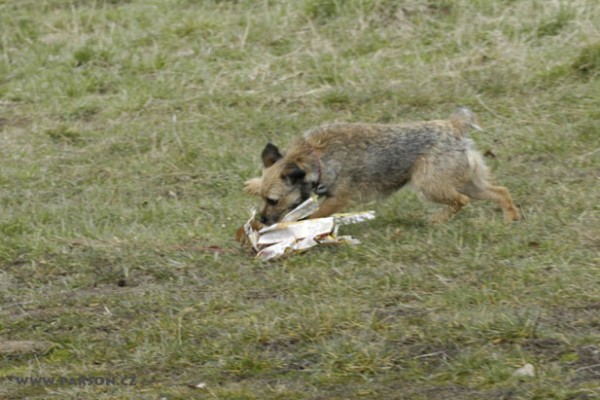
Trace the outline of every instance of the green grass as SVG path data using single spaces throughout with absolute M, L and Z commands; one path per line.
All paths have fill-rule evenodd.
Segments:
M 26 339 L 39 342 L 35 349 L 0 352 L 0 397 L 10 399 L 428 399 L 600 399 L 600 8 L 595 0 L 557 1 L 526 0 L 480 1 L 299 0 L 230 1 L 0 0 L 0 346 Z M 319 249 L 275 262 L 261 263 L 232 239 L 256 202 L 242 193 L 243 181 L 260 173 L 259 154 L 268 139 L 285 146 L 293 137 L 318 124 L 333 121 L 394 122 L 447 117 L 459 103 L 479 113 L 485 131 L 472 134 L 480 149 L 497 155 L 487 159 L 499 183 L 508 186 L 527 219 L 506 227 L 494 204 L 474 203 L 446 225 L 433 227 L 427 220 L 431 211 L 406 190 L 379 204 L 353 206 L 355 210 L 375 209 L 379 218 L 344 230 L 363 241 L 360 246 Z M 136 385 L 23 385 L 5 377 L 137 377 Z M 528 362 L 535 367 L 536 377 L 514 377 L 513 373 Z

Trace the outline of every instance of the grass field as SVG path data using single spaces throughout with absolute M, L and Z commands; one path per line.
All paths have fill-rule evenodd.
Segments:
M 0 399 L 408 399 L 412 400 L 503 399 L 600 399 L 600 4 L 595 0 L 320 0 L 0 0 Z M 243 181 L 260 173 L 260 151 L 269 139 L 284 147 L 298 134 L 318 124 L 331 121 L 392 122 L 445 118 L 460 103 L 478 112 L 485 131 L 472 134 L 499 183 L 509 188 L 526 219 L 507 226 L 494 203 L 473 203 L 446 225 L 434 226 L 427 221 L 433 209 L 421 203 L 411 191 L 402 191 L 382 203 L 353 206 L 353 210 L 376 209 L 378 219 L 344 230 L 362 241 L 360 246 L 319 249 L 275 262 L 260 263 L 234 241 L 234 233 L 257 203 L 242 192 Z M 534 376 L 513 375 L 528 363 L 534 367 Z M 29 377 L 56 380 L 34 384 Z

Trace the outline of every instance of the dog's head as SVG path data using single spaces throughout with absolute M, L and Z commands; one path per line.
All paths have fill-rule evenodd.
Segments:
M 269 225 L 279 221 L 284 215 L 295 208 L 310 197 L 312 186 L 306 179 L 307 172 L 298 161 L 289 160 L 281 154 L 278 148 L 269 142 L 262 152 L 263 174 L 261 178 L 255 178 L 248 180 L 245 184 L 245 190 L 250 194 L 261 197 L 265 203 L 260 214 L 260 222 Z

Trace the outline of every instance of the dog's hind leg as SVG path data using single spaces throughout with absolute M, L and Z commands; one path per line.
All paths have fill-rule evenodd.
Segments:
M 425 158 L 421 158 L 415 163 L 411 180 L 411 186 L 426 200 L 444 205 L 446 206 L 433 215 L 431 219 L 432 223 L 441 223 L 445 222 L 451 218 L 470 202 L 469 197 L 461 193 L 457 189 L 457 183 L 455 177 L 448 173 L 449 169 L 441 168 Z
M 496 201 L 503 210 L 504 220 L 507 223 L 521 219 L 518 208 L 514 204 L 507 188 L 500 186 L 495 186 L 489 183 L 489 173 L 482 156 L 478 151 L 471 147 L 467 151 L 468 169 L 468 173 L 465 174 L 466 180 L 461 186 L 460 192 L 465 194 L 475 200 L 491 200 Z
M 472 199 L 483 200 L 491 200 L 496 201 L 503 210 L 504 220 L 507 223 L 518 220 L 521 218 L 518 208 L 514 204 L 510 194 L 507 188 L 500 186 L 495 186 L 489 183 L 489 174 L 486 166 L 480 153 L 472 149 L 467 152 L 469 163 L 470 178 L 461 191 Z
M 510 194 L 507 188 L 500 186 L 494 186 L 486 182 L 486 185 L 482 187 L 471 182 L 465 188 L 465 193 L 473 199 L 486 200 L 495 200 L 503 210 L 504 220 L 507 223 L 521 219 L 521 217 L 518 209 L 514 204 Z
M 470 201 L 468 197 L 460 193 L 455 189 L 451 187 L 439 187 L 434 190 L 421 191 L 422 195 L 428 200 L 438 203 L 445 204 L 446 206 L 432 216 L 430 220 L 434 223 L 444 223 L 460 211 L 463 207 L 467 205 Z

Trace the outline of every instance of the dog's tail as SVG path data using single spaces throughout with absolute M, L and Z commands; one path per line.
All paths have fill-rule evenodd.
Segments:
M 466 152 L 467 160 L 471 177 L 471 182 L 477 187 L 481 188 L 485 188 L 487 184 L 489 177 L 489 170 L 484 160 L 482 155 L 475 147 L 474 141 L 469 138 L 465 139 L 467 147 Z
M 470 129 L 474 129 L 478 131 L 482 131 L 479 120 L 478 116 L 472 111 L 469 108 L 460 106 L 456 109 L 454 113 L 450 116 L 449 120 L 452 125 L 454 129 L 455 135 L 459 137 L 464 137 L 468 133 Z

